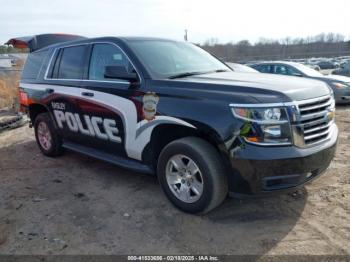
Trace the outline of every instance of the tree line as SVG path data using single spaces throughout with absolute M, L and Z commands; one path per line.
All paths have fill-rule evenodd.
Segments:
M 16 48 L 11 45 L 0 45 L 0 54 L 4 54 L 17 53 L 25 53 L 29 52 L 29 49 L 25 48 Z
M 350 41 L 346 41 L 344 36 L 340 34 L 330 33 L 323 33 L 317 35 L 304 38 L 294 38 L 288 37 L 278 40 L 273 39 L 261 38 L 255 43 L 252 43 L 248 40 L 242 40 L 236 43 L 230 43 L 222 44 L 215 38 L 211 38 L 206 41 L 200 46 L 225 61 L 244 62 L 259 60 L 267 60 L 296 59 L 316 57 L 332 57 L 350 55 Z
M 330 57 L 350 55 L 350 41 L 346 41 L 344 35 L 333 33 L 322 33 L 317 35 L 303 38 L 295 38 L 287 37 L 279 40 L 264 38 L 260 38 L 256 43 L 252 43 L 248 40 L 242 40 L 236 43 L 220 43 L 217 38 L 210 38 L 203 43 L 198 45 L 225 61 L 240 62 L 247 62 L 257 60 L 270 60 L 293 59 L 317 57 Z M 15 48 L 10 45 L 0 45 L 0 54 L 13 53 L 27 53 L 28 49 Z

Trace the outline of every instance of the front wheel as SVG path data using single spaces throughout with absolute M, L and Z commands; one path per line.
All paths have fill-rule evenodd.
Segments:
M 157 169 L 158 177 L 163 190 L 169 199 L 175 206 L 184 211 L 190 213 L 199 213 L 203 214 L 208 212 L 222 203 L 226 196 L 228 190 L 226 173 L 219 155 L 215 148 L 206 141 L 196 137 L 187 137 L 172 142 L 163 149 L 159 157 Z

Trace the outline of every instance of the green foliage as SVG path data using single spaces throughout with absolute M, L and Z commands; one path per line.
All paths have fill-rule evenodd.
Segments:
M 29 49 L 25 48 L 14 48 L 13 46 L 9 45 L 0 45 L 0 54 L 17 53 L 28 53 L 29 51 Z
M 241 129 L 240 135 L 244 137 L 246 137 L 249 133 L 252 127 L 252 126 L 251 122 L 245 122 L 242 128 Z

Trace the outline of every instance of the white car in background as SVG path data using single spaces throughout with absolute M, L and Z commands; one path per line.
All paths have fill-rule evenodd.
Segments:
M 233 71 L 243 73 L 258 73 L 260 72 L 248 66 L 237 63 L 227 62 L 226 65 L 228 65 Z

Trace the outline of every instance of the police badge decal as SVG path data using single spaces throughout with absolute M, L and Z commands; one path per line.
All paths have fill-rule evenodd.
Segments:
M 155 117 L 156 113 L 157 105 L 159 101 L 159 97 L 153 92 L 147 92 L 143 97 L 143 109 L 142 107 L 143 114 L 143 118 L 149 121 L 153 120 Z

